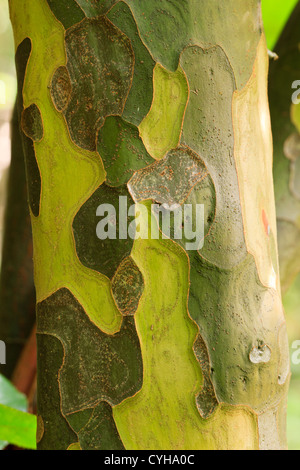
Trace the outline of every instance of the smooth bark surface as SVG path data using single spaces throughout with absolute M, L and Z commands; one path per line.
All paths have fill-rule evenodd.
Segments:
M 272 145 L 267 94 L 268 57 L 258 0 L 177 0 L 75 1 L 41 0 L 33 4 L 22 0 L 10 0 L 11 17 L 15 35 L 18 78 L 23 99 L 20 105 L 29 179 L 29 197 L 33 228 L 38 340 L 38 444 L 40 449 L 285 449 L 285 411 L 289 374 L 289 356 L 278 274 L 276 224 L 272 174 Z M 201 251 L 187 251 L 187 240 L 147 239 L 151 200 L 159 204 L 205 206 L 205 241 Z M 118 212 L 120 195 L 143 205 L 140 218 L 140 240 L 98 240 L 96 209 L 102 203 L 114 204 Z

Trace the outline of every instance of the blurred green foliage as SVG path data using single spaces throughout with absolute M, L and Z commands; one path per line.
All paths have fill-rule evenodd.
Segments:
M 21 393 L 4 377 L 0 374 L 0 450 L 4 449 L 9 444 L 13 444 L 22 448 L 35 449 L 36 429 L 36 417 L 27 413 L 27 397 Z
M 14 64 L 14 42 L 12 30 L 9 17 L 8 0 L 0 0 L 0 82 L 2 87 L 4 83 L 5 91 L 5 103 L 2 102 L 2 96 L 0 96 L 0 125 L 7 115 L 8 114 L 1 115 L 1 111 L 10 111 L 13 105 L 15 99 L 16 93 L 15 62 Z
M 278 39 L 291 13 L 298 1 L 299 0 L 262 0 L 262 7 L 264 26 L 269 50 L 273 50 Z

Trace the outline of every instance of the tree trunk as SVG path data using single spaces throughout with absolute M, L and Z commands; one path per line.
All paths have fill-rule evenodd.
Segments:
M 17 110 L 15 106 L 11 127 L 12 149 L 12 156 L 9 174 L 8 191 L 4 224 L 5 231 L 4 235 L 0 285 L 0 339 L 6 343 L 6 365 L 0 365 L 0 372 L 10 379 L 22 350 L 29 336 L 35 320 L 35 292 L 33 280 L 32 243 L 30 216 L 28 210 L 24 158 L 17 114 Z
M 278 274 L 276 224 L 272 174 L 272 147 L 267 92 L 268 59 L 258 0 L 178 0 L 74 1 L 42 0 L 35 2 L 9 1 L 15 37 L 18 80 L 23 99 L 20 104 L 28 173 L 29 197 L 33 229 L 38 341 L 38 445 L 40 449 L 285 449 L 285 411 L 289 374 L 289 356 Z M 150 207 L 151 202 L 177 207 L 192 205 L 192 221 L 199 204 L 204 204 L 204 245 L 191 250 L 186 218 L 183 225 L 186 238 L 178 239 L 172 218 L 170 239 L 161 235 L 167 228 L 161 225 L 159 240 L 149 236 L 149 222 L 158 223 Z M 107 220 L 107 232 L 116 232 L 116 240 L 98 238 L 103 222 L 97 216 L 100 204 L 113 204 L 118 215 Z M 129 206 L 137 202 L 139 237 L 135 240 L 124 237 L 124 226 L 133 219 L 125 214 L 125 200 Z
M 300 16 L 300 5 L 298 3 L 276 46 L 275 50 L 279 57 L 278 61 L 272 61 L 270 68 L 270 85 L 269 90 L 270 106 L 274 139 L 274 176 L 277 216 L 280 270 L 282 290 L 286 292 L 300 271 L 300 157 L 300 115 L 299 110 L 300 86 L 299 46 L 300 36 L 299 26 Z M 293 96 L 295 103 L 291 102 Z

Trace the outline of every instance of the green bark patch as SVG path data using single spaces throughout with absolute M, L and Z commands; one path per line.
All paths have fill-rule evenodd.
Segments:
M 68 421 L 70 424 L 73 430 L 78 434 L 87 424 L 91 418 L 93 413 L 93 408 L 89 408 L 79 411 L 78 411 L 68 415 Z
M 61 289 L 44 301 L 38 304 L 38 331 L 46 335 L 52 335 L 59 339 L 63 347 L 64 353 L 58 378 L 61 396 L 61 405 L 63 414 L 68 420 L 68 415 L 91 409 L 96 409 L 103 401 L 107 402 L 112 406 L 119 404 L 125 399 L 135 394 L 141 388 L 143 381 L 143 368 L 139 341 L 133 319 L 129 317 L 124 317 L 120 332 L 113 335 L 108 335 L 100 331 L 88 318 L 84 310 L 68 289 Z M 80 431 L 85 434 L 86 425 Z M 77 420 L 76 428 L 80 427 L 80 418 L 79 425 Z M 88 419 L 85 413 L 84 420 Z
M 65 109 L 69 102 L 71 95 L 72 89 L 71 80 L 68 71 L 67 67 L 61 65 L 55 72 L 52 79 L 51 84 L 51 89 L 50 89 L 53 102 L 57 110 L 61 112 Z
M 164 159 L 136 172 L 129 182 L 128 187 L 135 202 L 139 202 L 151 199 L 161 204 L 182 204 L 187 198 L 195 185 L 208 178 L 208 171 L 205 165 L 198 155 L 186 147 L 181 147 L 168 153 Z
M 76 0 L 77 4 L 80 5 L 81 8 L 84 12 L 87 17 L 94 17 L 102 15 L 108 12 L 108 10 L 118 1 L 116 0 Z
M 112 279 L 117 269 L 121 262 L 125 257 L 129 256 L 133 245 L 132 238 L 120 239 L 120 217 L 125 218 L 125 223 L 129 224 L 133 221 L 133 217 L 124 216 L 123 208 L 120 209 L 119 197 L 126 196 L 129 204 L 133 202 L 125 186 L 117 188 L 111 188 L 105 184 L 102 184 L 80 209 L 74 218 L 73 229 L 77 254 L 82 264 L 87 267 L 97 271 Z M 115 239 L 108 239 L 102 240 L 97 237 L 96 228 L 98 223 L 101 219 L 96 215 L 97 207 L 102 204 L 111 204 L 115 209 L 116 213 L 109 218 L 107 224 L 115 227 Z
M 58 21 L 60 21 L 66 30 L 78 23 L 82 21 L 85 17 L 92 18 L 98 17 L 107 13 L 118 0 L 63 0 L 65 1 L 57 0 L 47 0 L 49 6 Z
M 32 48 L 31 40 L 27 36 L 18 46 L 16 52 L 15 58 L 17 75 L 18 91 L 17 100 L 19 115 L 20 116 L 23 111 L 24 106 L 23 97 L 23 89 L 25 80 L 25 76 L 29 58 L 31 54 Z
M 114 114 L 122 114 L 127 96 L 130 90 L 134 68 L 134 54 L 129 39 L 105 17 L 103 16 L 96 19 L 86 19 L 68 30 L 65 37 L 67 60 L 67 67 L 70 77 L 72 88 L 70 99 L 66 108 L 63 112 L 69 129 L 70 135 L 74 143 L 80 147 L 92 151 L 96 149 L 96 137 L 97 131 L 103 124 L 106 116 Z
M 33 104 L 27 108 L 23 110 L 21 118 L 21 127 L 25 135 L 30 138 L 35 142 L 40 141 L 43 137 L 43 124 L 40 110 L 36 104 Z
M 60 405 L 61 399 L 59 387 L 59 371 L 63 361 L 64 353 L 62 344 L 56 337 L 46 334 L 37 334 L 38 354 L 38 392 L 46 399 L 38 401 L 38 413 L 40 417 L 38 421 L 38 450 L 45 450 L 50 449 L 65 450 L 70 445 L 77 440 L 77 436 L 68 424 L 62 413 Z
M 127 99 L 123 114 L 124 119 L 138 126 L 148 113 L 152 102 L 153 92 L 153 71 L 155 63 L 147 49 L 142 42 L 134 19 L 130 10 L 125 3 L 120 2 L 108 13 L 108 17 L 130 40 L 133 48 L 135 59 L 134 72 L 132 86 Z
M 184 0 L 179 2 L 175 0 L 162 0 L 157 4 L 148 0 L 142 0 L 137 2 L 132 0 L 127 1 L 131 8 L 144 42 L 153 55 L 154 59 L 160 63 L 171 71 L 175 72 L 178 66 L 180 52 L 184 49 L 187 44 L 187 36 L 189 27 L 191 23 L 190 14 L 190 0 Z M 193 15 L 197 17 L 198 7 Z
M 190 258 L 191 269 L 190 276 L 191 282 L 189 300 L 189 312 L 199 326 L 202 336 L 206 340 L 212 371 L 211 378 L 218 401 L 235 405 L 241 404 L 248 405 L 257 412 L 262 412 L 279 402 L 284 396 L 286 384 L 287 374 L 284 374 L 284 384 L 278 385 L 278 370 L 287 353 L 286 349 L 278 350 L 278 341 L 281 325 L 284 320 L 280 301 L 275 291 L 261 285 L 253 256 L 249 254 L 240 265 L 232 269 L 219 269 L 204 260 L 196 253 L 191 253 Z M 254 350 L 259 357 L 261 351 L 268 359 L 267 363 L 251 361 Z
M 138 307 L 144 288 L 143 276 L 138 267 L 131 257 L 127 257 L 120 265 L 112 281 L 112 292 L 117 305 L 123 316 L 124 315 L 134 315 Z
M 213 180 L 209 174 L 205 179 L 196 184 L 185 201 L 185 204 L 191 204 L 193 208 L 193 230 L 195 230 L 195 220 L 196 222 L 195 213 L 195 209 L 198 204 L 204 204 L 204 236 L 208 237 L 212 229 L 215 222 L 216 214 L 216 191 Z M 184 244 L 186 241 L 184 238 L 183 240 Z
M 185 48 L 192 44 L 202 44 L 206 45 L 219 44 L 224 50 L 232 65 L 239 87 L 243 86 L 247 81 L 251 73 L 256 54 L 256 49 L 262 28 L 259 2 L 255 0 L 228 0 L 220 4 L 219 0 L 180 0 L 162 0 L 158 3 L 147 0 L 127 0 L 139 29 L 143 41 L 156 61 L 173 72 L 177 69 L 180 55 Z
M 107 174 L 106 183 L 110 186 L 120 186 L 127 183 L 132 176 L 134 172 L 147 166 L 153 162 L 152 158 L 148 153 L 140 137 L 138 129 L 134 126 L 125 121 L 120 116 L 109 116 L 102 127 L 99 131 L 97 142 L 97 150 L 101 157 Z
M 35 154 L 35 150 L 33 140 L 23 133 L 22 132 L 23 145 L 25 157 L 26 174 L 27 180 L 28 196 L 29 202 L 33 215 L 37 217 L 39 214 L 40 206 L 41 184 L 41 177 Z M 16 66 L 18 85 L 18 105 L 19 117 L 21 121 L 21 114 L 23 111 L 23 90 L 27 66 L 32 48 L 30 38 L 25 38 L 19 45 L 16 51 Z
M 184 73 L 181 68 L 174 72 L 170 72 L 162 67 L 161 65 L 157 64 L 154 70 L 153 80 L 154 84 L 154 93 L 152 105 L 148 114 L 139 126 L 140 133 L 146 148 L 153 158 L 158 159 L 162 158 L 172 149 L 177 147 L 180 139 L 184 114 L 189 95 L 189 90 L 187 81 Z
M 86 17 L 84 13 L 75 0 L 47 0 L 49 6 L 56 18 L 61 22 L 65 29 L 67 29 L 74 25 L 78 23 Z

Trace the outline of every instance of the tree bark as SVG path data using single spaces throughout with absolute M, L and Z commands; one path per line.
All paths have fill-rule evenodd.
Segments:
M 24 346 L 29 336 L 35 321 L 35 292 L 33 279 L 32 238 L 30 217 L 28 209 L 24 157 L 17 113 L 17 108 L 15 107 L 11 126 L 12 156 L 9 174 L 8 190 L 4 224 L 4 238 L 3 243 L 0 288 L 0 338 L 6 343 L 6 364 L 0 366 L 0 372 L 10 379 L 14 369 Z
M 289 356 L 278 274 L 276 222 L 272 174 L 272 147 L 267 92 L 268 59 L 258 0 L 181 0 L 71 1 L 41 0 L 32 4 L 19 0 L 9 1 L 15 37 L 18 80 L 23 99 L 20 108 L 25 146 L 34 246 L 35 282 L 37 293 L 38 368 L 38 445 L 40 449 L 285 449 L 285 412 L 289 373 Z M 188 239 L 148 238 L 148 222 L 157 222 L 149 207 L 151 202 L 176 206 L 191 205 L 195 214 L 197 204 L 205 204 L 205 241 L 201 250 L 188 250 Z M 125 196 L 129 205 L 138 202 L 140 238 L 123 240 L 118 231 L 116 240 L 99 240 L 95 231 L 100 218 L 95 215 L 100 204 L 113 204 L 126 226 L 122 206 Z M 111 218 L 107 228 L 113 231 L 116 221 Z
M 300 12 L 300 4 L 298 4 L 291 16 L 276 46 L 275 50 L 279 57 L 278 61 L 272 61 L 270 68 L 270 83 L 269 87 L 270 107 L 274 140 L 274 176 L 277 217 L 280 272 L 283 294 L 287 291 L 300 271 L 300 188 L 299 184 L 300 152 L 300 128 L 299 105 L 292 103 L 292 96 L 296 93 L 295 100 L 299 98 L 297 91 L 300 87 L 298 82 L 297 89 L 292 88 L 293 82 L 300 80 L 299 51 L 300 34 L 299 30 Z

